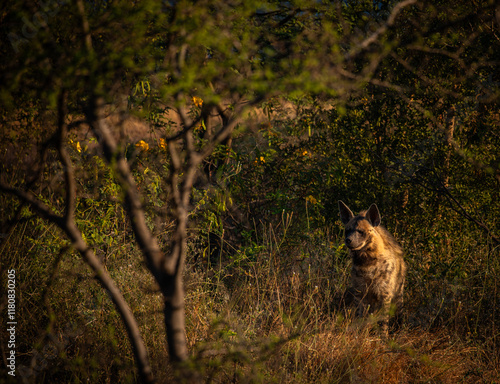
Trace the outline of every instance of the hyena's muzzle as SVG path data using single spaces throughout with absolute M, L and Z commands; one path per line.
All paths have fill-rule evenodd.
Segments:
M 349 221 L 346 226 L 345 233 L 345 243 L 348 248 L 352 250 L 358 250 L 364 247 L 370 240 L 373 229 L 372 225 L 364 218 L 354 218 Z

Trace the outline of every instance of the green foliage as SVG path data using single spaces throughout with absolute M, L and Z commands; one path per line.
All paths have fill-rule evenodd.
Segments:
M 499 374 L 498 335 L 500 205 L 499 170 L 498 62 L 500 49 L 495 29 L 495 3 L 441 2 L 406 7 L 388 30 L 381 30 L 395 2 L 245 1 L 152 2 L 138 1 L 51 3 L 52 13 L 29 0 L 7 5 L 2 16 L 0 99 L 5 107 L 0 113 L 0 181 L 32 193 L 59 215 L 64 212 L 66 193 L 61 163 L 56 151 L 57 104 L 62 88 L 68 91 L 69 150 L 77 179 L 76 224 L 121 289 L 139 321 L 159 382 L 171 380 L 162 319 L 162 299 L 144 265 L 125 210 L 119 181 L 104 161 L 96 139 L 89 139 L 86 125 L 80 122 L 93 95 L 106 97 L 116 137 L 122 140 L 126 114 L 143 123 L 137 137 L 119 142 L 140 191 L 148 224 L 167 252 L 173 225 L 170 191 L 167 187 L 171 164 L 166 140 L 183 128 L 171 111 L 181 106 L 196 124 L 193 128 L 194 147 L 200 150 L 221 122 L 210 121 L 216 104 L 233 113 L 238 102 L 262 100 L 255 119 L 242 119 L 231 140 L 215 148 L 200 168 L 190 202 L 186 280 L 186 332 L 192 354 L 191 369 L 201 372 L 208 381 L 289 382 L 493 382 Z M 1 193 L 1 271 L 15 267 L 18 276 L 19 362 L 32 382 L 135 382 L 133 359 L 126 333 L 113 305 L 59 231 L 12 196 Z M 404 246 L 409 269 L 402 323 L 391 333 L 392 341 L 375 340 L 355 322 L 341 300 L 349 279 L 349 263 L 337 211 L 339 198 L 360 211 L 376 201 L 381 210 L 384 224 Z M 46 25 L 33 24 L 33 11 L 47 15 Z M 21 33 L 27 20 L 37 28 L 28 38 Z M 363 44 L 377 31 L 382 31 L 372 43 Z M 57 354 L 47 352 L 55 344 Z

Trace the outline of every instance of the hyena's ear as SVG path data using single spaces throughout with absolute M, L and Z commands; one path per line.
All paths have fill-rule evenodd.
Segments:
M 381 222 L 381 217 L 378 208 L 376 204 L 372 204 L 365 214 L 366 219 L 370 222 L 373 227 L 377 227 Z
M 347 206 L 346 204 L 339 200 L 338 202 L 340 215 L 341 220 L 344 225 L 346 225 L 354 216 L 352 212 Z

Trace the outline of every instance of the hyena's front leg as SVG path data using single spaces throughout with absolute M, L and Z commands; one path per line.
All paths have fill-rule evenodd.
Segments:
M 357 318 L 365 317 L 369 314 L 370 310 L 370 305 L 365 302 L 365 301 L 361 299 L 357 299 L 356 302 L 356 310 L 355 314 Z
M 396 309 L 399 310 L 403 307 L 404 302 L 403 295 L 405 282 L 403 278 L 403 280 L 399 288 L 395 299 L 394 300 L 395 306 L 396 304 Z
M 349 291 L 351 295 L 352 300 L 352 304 L 354 304 L 355 312 L 355 316 L 358 318 L 367 316 L 370 310 L 370 305 L 369 301 L 367 297 L 368 293 L 368 287 L 363 287 L 360 289 L 354 288 L 356 287 L 351 287 Z M 357 284 L 358 287 L 363 285 L 361 284 Z
M 384 297 L 381 307 L 379 315 L 381 327 L 382 334 L 385 336 L 388 336 L 388 331 L 390 314 L 392 302 L 392 296 L 386 296 L 388 297 Z

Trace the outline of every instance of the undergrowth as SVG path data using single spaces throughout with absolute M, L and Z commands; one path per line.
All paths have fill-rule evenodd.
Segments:
M 351 310 L 343 305 L 342 297 L 349 281 L 349 262 L 338 227 L 304 233 L 301 241 L 287 239 L 294 232 L 293 217 L 283 216 L 276 226 L 266 222 L 256 230 L 259 243 L 249 243 L 236 251 L 208 259 L 207 243 L 191 240 L 186 274 L 186 331 L 192 358 L 188 363 L 210 383 L 240 382 L 321 383 L 494 383 L 500 377 L 498 345 L 498 285 L 496 277 L 500 271 L 498 248 L 477 242 L 472 249 L 466 245 L 474 241 L 464 234 L 454 240 L 409 238 L 404 241 L 409 271 L 402 318 L 393 324 L 389 338 L 385 340 L 359 320 L 353 319 Z M 18 280 L 19 352 L 18 371 L 25 382 L 135 382 L 137 378 L 130 346 L 120 319 L 108 297 L 92 277 L 88 268 L 66 243 L 61 245 L 57 229 L 38 220 L 30 220 L 18 225 L 2 243 L 2 268 L 15 268 Z M 98 253 L 130 304 L 139 323 L 159 382 L 168 382 L 171 376 L 168 366 L 161 298 L 133 242 L 126 240 L 109 244 L 106 252 Z M 191 239 L 199 240 L 200 232 Z

